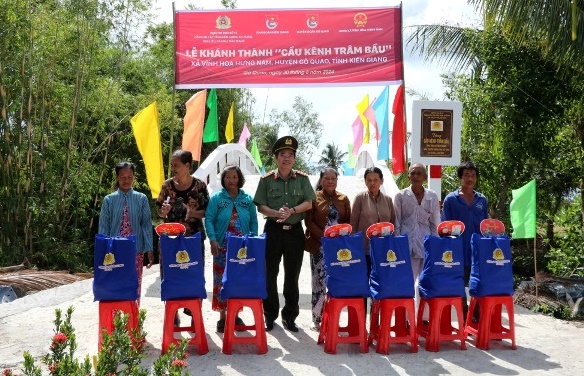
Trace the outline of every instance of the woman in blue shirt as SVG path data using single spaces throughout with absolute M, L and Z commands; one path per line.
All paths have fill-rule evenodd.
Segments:
M 444 200 L 441 219 L 442 221 L 451 220 L 457 220 L 464 223 L 465 229 L 462 235 L 463 241 L 464 266 L 465 272 L 464 276 L 465 284 L 468 285 L 470 276 L 471 262 L 471 246 L 470 241 L 472 233 L 480 233 L 480 222 L 488 217 L 488 202 L 486 197 L 482 194 L 474 189 L 479 177 L 479 169 L 474 163 L 467 161 L 459 165 L 457 172 L 458 177 L 460 181 L 460 188 L 457 190 L 448 194 Z M 464 319 L 466 319 L 468 308 L 466 297 L 463 297 L 463 307 Z
M 236 235 L 252 234 L 257 235 L 258 230 L 257 211 L 252 197 L 241 189 L 245 183 L 245 179 L 239 167 L 234 165 L 227 165 L 221 173 L 221 180 L 222 190 L 214 193 L 211 197 L 205 213 L 205 224 L 213 258 L 213 292 L 212 309 L 220 312 L 220 319 L 217 323 L 217 331 L 223 334 L 225 323 L 225 314 L 226 302 L 220 299 L 220 292 L 222 285 L 222 280 L 226 262 L 226 232 Z M 236 325 L 243 325 L 242 320 L 237 316 Z
M 149 263 L 147 269 L 153 264 L 153 245 L 151 212 L 147 197 L 143 193 L 137 192 L 132 189 L 134 179 L 135 165 L 128 162 L 120 162 L 115 166 L 116 178 L 116 182 L 114 187 L 116 191 L 106 196 L 102 203 L 99 221 L 99 233 L 111 237 L 136 235 L 136 266 L 138 274 L 138 295 L 140 298 L 144 253 L 148 254 Z

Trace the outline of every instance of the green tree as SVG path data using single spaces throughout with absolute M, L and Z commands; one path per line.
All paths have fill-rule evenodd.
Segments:
M 343 165 L 344 159 L 348 153 L 340 150 L 338 146 L 334 143 L 327 143 L 324 149 L 322 150 L 320 159 L 318 163 L 319 163 L 321 169 L 327 166 L 331 166 L 341 173 L 343 173 Z
M 571 81 L 571 87 L 576 88 L 584 77 L 584 0 L 547 1 L 543 0 L 468 0 L 483 16 L 485 29 L 498 28 L 506 39 L 513 45 L 537 50 L 542 59 L 550 63 L 553 67 L 550 74 L 561 77 L 567 81 Z M 475 75 L 480 76 L 482 67 L 470 46 L 472 35 L 482 31 L 442 25 L 424 25 L 415 27 L 407 42 L 414 52 L 419 52 L 427 60 L 435 59 L 458 71 L 472 67 Z M 563 108 L 568 109 L 563 120 L 571 128 L 570 132 L 578 143 L 570 142 L 570 152 L 579 155 L 584 155 L 584 91 L 574 90 L 571 98 L 562 103 Z M 581 215 L 584 220 L 584 174 L 580 173 Z M 575 168 L 583 170 L 579 165 Z
M 280 112 L 273 110 L 270 116 L 270 122 L 279 126 L 285 134 L 293 136 L 298 140 L 299 146 L 297 153 L 297 162 L 302 161 L 306 163 L 311 160 L 320 143 L 323 125 L 318 119 L 318 113 L 313 110 L 313 104 L 308 102 L 302 96 L 296 96 L 291 110 L 284 110 Z

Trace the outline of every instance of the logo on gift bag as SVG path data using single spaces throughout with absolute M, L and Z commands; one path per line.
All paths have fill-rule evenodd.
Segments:
M 237 254 L 237 259 L 230 258 L 229 262 L 230 262 L 242 264 L 253 262 L 257 259 L 253 258 L 247 258 L 247 250 L 248 252 L 247 246 L 238 249 Z
M 453 259 L 452 251 L 445 251 L 443 254 L 442 260 L 446 263 L 450 263 L 454 260 Z
M 398 261 L 398 258 L 395 252 L 396 251 L 394 251 L 390 249 L 387 253 L 386 256 L 387 263 L 381 263 L 378 265 L 383 266 L 388 266 L 392 268 L 394 268 L 399 265 L 401 264 L 405 264 L 406 260 L 402 260 Z
M 337 251 L 337 260 L 340 262 L 333 262 L 329 265 L 334 266 L 340 266 L 344 267 L 349 266 L 352 264 L 361 262 L 361 260 L 359 259 L 353 259 L 352 256 L 351 250 L 344 248 L 346 249 L 341 249 Z
M 111 265 L 115 263 L 115 257 L 113 253 L 106 253 L 104 259 L 103 264 L 104 266 Z
M 176 264 L 169 264 L 169 267 L 172 268 L 188 269 L 191 266 L 198 265 L 198 261 L 190 262 L 190 257 L 187 251 L 185 250 L 181 250 L 176 253 L 175 257 L 176 261 Z
M 337 259 L 340 261 L 347 261 L 351 260 L 352 256 L 351 251 L 348 249 L 340 249 L 337 253 Z
M 178 251 L 176 255 L 176 262 L 179 263 L 186 263 L 190 261 L 190 259 L 188 254 L 185 249 L 180 251 Z
M 103 265 L 99 266 L 99 269 L 106 271 L 111 271 L 115 268 L 124 267 L 124 264 L 115 264 L 115 257 L 113 253 L 109 252 L 105 254 L 103 262 Z
M 435 262 L 434 265 L 441 265 L 447 268 L 451 268 L 452 266 L 456 266 L 460 265 L 460 262 L 454 262 L 452 250 L 448 250 L 443 253 L 442 258 L 442 262 Z
M 496 248 L 493 252 L 493 260 L 487 260 L 487 263 L 498 265 L 500 266 L 510 262 L 510 260 L 505 260 L 504 252 L 499 248 Z

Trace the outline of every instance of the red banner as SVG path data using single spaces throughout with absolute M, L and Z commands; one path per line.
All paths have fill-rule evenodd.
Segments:
M 266 10 L 179 11 L 175 13 L 175 23 L 176 89 L 196 88 L 292 86 L 331 85 L 351 86 L 355 85 L 400 84 L 402 79 L 401 7 L 379 8 Z

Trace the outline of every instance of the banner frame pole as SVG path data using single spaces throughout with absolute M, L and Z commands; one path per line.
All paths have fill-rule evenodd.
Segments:
M 537 236 L 535 236 L 533 242 L 534 262 L 534 269 L 535 285 L 536 305 L 539 305 L 538 286 L 537 266 L 537 262 L 536 245 Z
M 173 65 L 173 70 L 174 74 L 173 83 L 172 88 L 173 86 L 171 101 L 171 124 L 169 145 L 167 173 L 166 176 L 170 176 L 171 172 L 171 162 L 173 151 L 173 139 L 176 116 L 175 108 L 176 92 L 176 41 L 175 8 L 175 3 L 173 0 L 172 5 L 173 33 L 174 44 L 173 51 L 173 59 L 172 57 Z

